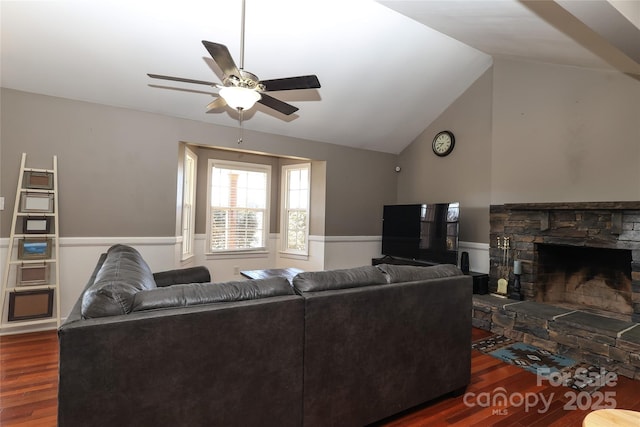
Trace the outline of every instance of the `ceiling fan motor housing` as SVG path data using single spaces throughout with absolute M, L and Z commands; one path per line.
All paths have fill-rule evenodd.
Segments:
M 264 85 L 260 83 L 259 78 L 254 74 L 244 70 L 239 70 L 240 76 L 231 75 L 226 77 L 223 81 L 224 86 L 228 87 L 232 86 L 239 87 L 261 91 L 265 89 Z

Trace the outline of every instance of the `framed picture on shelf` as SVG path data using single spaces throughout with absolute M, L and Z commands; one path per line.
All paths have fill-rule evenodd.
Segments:
M 30 189 L 38 189 L 53 190 L 53 174 L 49 172 L 33 171 L 25 171 L 23 178 L 23 187 Z
M 51 223 L 52 217 L 23 217 L 23 234 L 49 234 L 51 231 Z
M 8 321 L 16 321 L 36 319 L 52 317 L 53 313 L 53 289 L 46 289 L 42 290 L 38 290 L 14 292 L 10 292 L 9 298 L 8 317 Z
M 21 195 L 21 199 L 20 208 L 21 212 L 32 212 L 49 213 L 53 212 L 54 207 L 54 203 L 53 194 L 43 193 L 24 193 Z
M 52 248 L 52 243 L 51 239 L 33 238 L 23 238 L 19 240 L 18 253 L 18 259 L 23 260 L 38 260 L 51 258 Z
M 44 263 L 42 264 L 34 264 L 18 265 L 18 279 L 17 284 L 24 286 L 49 284 L 49 265 Z

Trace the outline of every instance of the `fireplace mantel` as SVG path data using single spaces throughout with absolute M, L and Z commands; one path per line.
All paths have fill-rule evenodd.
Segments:
M 510 210 L 640 210 L 640 201 L 618 201 L 616 202 L 566 202 L 530 203 L 517 203 L 503 204 L 504 208 Z

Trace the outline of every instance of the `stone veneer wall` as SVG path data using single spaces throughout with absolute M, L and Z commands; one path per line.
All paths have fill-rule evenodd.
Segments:
M 511 265 L 515 254 L 521 260 L 523 273 L 521 277 L 522 293 L 525 300 L 541 301 L 536 286 L 537 264 L 537 254 L 535 247 L 537 243 L 630 250 L 632 254 L 631 270 L 632 280 L 632 321 L 640 323 L 640 202 L 586 202 L 582 203 L 538 203 L 491 205 L 490 210 L 490 260 L 489 289 L 493 292 L 497 289 L 498 271 L 504 253 L 497 245 L 498 238 L 509 237 L 511 252 Z

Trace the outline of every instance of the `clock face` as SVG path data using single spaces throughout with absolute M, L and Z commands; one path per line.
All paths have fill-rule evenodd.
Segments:
M 440 132 L 434 137 L 432 145 L 433 152 L 437 155 L 442 157 L 447 155 L 451 153 L 454 147 L 455 141 L 454 137 L 452 133 L 447 131 Z

